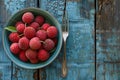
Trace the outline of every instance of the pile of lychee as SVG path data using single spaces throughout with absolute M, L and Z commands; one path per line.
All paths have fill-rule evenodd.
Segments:
M 10 47 L 10 51 L 22 61 L 25 62 L 29 62 L 34 64 L 37 63 L 42 62 L 48 60 L 52 53 L 50 52 L 54 51 L 57 44 L 57 40 L 58 32 L 57 27 L 54 27 L 56 26 L 49 24 L 51 23 L 46 22 L 46 20 L 44 16 L 40 15 L 35 16 L 32 12 L 24 12 L 22 16 L 20 21 L 17 21 L 14 26 L 15 26 L 16 30 L 16 32 L 11 32 L 9 35 L 9 39 L 11 42 Z

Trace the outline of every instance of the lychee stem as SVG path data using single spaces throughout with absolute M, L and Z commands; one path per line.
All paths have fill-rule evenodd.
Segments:
M 25 34 L 21 34 L 19 35 L 20 37 L 24 35 Z
M 44 44 L 46 43 L 43 41 L 39 41 Z
M 27 23 L 25 23 L 25 27 L 27 27 Z

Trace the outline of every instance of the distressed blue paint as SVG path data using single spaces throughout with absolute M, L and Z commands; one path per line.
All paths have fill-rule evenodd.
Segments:
M 40 2 L 40 8 L 46 10 L 50 13 L 56 18 L 57 18 L 57 19 L 61 24 L 62 22 L 62 18 L 64 6 L 64 0 L 39 0 Z
M 120 49 L 119 51 L 120 47 L 120 39 L 119 35 L 120 33 L 120 29 L 119 24 L 120 26 L 119 19 L 120 18 L 116 18 L 120 15 L 119 10 L 120 12 L 120 1 L 118 0 L 111 0 L 105 1 L 98 0 L 96 1 L 100 4 L 97 5 L 98 10 L 97 17 L 97 28 L 96 26 L 97 30 L 96 38 L 97 42 L 96 41 L 97 45 L 97 54 L 96 54 L 97 56 L 96 71 L 97 69 L 96 74 L 97 72 L 96 76 L 97 80 L 120 80 L 120 63 L 119 65 L 120 57 Z
M 94 56 L 95 58 L 95 54 L 94 49 L 95 51 L 94 44 L 94 14 L 95 12 L 94 7 L 90 7 L 89 7 L 90 5 L 91 3 L 94 4 L 94 0 L 92 0 L 92 2 L 86 2 L 85 0 L 82 0 L 82 2 L 76 1 L 68 1 L 66 7 L 68 13 L 68 17 L 70 21 L 69 23 L 70 27 L 70 34 L 67 40 L 67 60 L 68 70 L 68 74 L 66 78 L 62 78 L 61 75 L 61 65 L 63 53 L 62 51 L 55 61 L 49 65 L 50 66 L 45 67 L 44 74 L 44 78 L 45 76 L 46 80 L 94 80 L 95 75 L 95 66 L 94 62 L 95 62 Z M 57 0 L 53 0 L 54 2 L 53 2 L 49 0 L 41 0 L 41 8 L 47 10 L 51 13 L 58 19 L 58 14 L 63 14 L 63 12 L 58 13 L 58 11 L 62 11 L 59 8 L 53 5 L 56 2 L 59 6 L 60 2 Z M 83 14 L 81 10 L 83 7 L 86 8 L 89 14 L 89 17 L 86 17 L 86 15 L 83 16 L 82 14 Z M 62 15 L 60 19 L 62 20 Z M 89 10 L 88 11 L 88 6 L 89 8 Z M 64 2 L 65 1 L 61 2 L 64 3 Z M 57 11 L 54 10 L 58 9 L 57 10 Z M 85 3 L 83 2 L 85 1 Z M 89 5 L 87 6 L 85 5 Z
M 108 30 L 108 32 L 101 33 L 96 36 L 98 37 L 97 44 L 97 60 L 100 61 L 111 61 L 116 62 L 114 61 L 119 61 L 120 55 L 117 54 L 120 52 L 119 50 L 119 47 L 120 45 L 118 44 L 120 39 L 119 35 L 119 31 L 118 33 L 114 32 L 112 32 Z M 101 36 L 103 35 L 107 37 L 106 39 L 105 37 L 104 42 L 102 41 L 103 39 L 101 39 L 102 37 Z
M 9 60 L 4 51 L 3 46 L 0 46 L 0 80 L 33 80 L 33 75 L 36 70 L 29 70 L 23 69 L 19 67 L 14 64 L 11 64 L 13 63 Z M 16 0 L 1 0 L 0 3 L 0 11 L 1 9 L 0 14 L 0 32 L 2 35 L 3 28 L 5 25 L 5 24 L 7 21 L 11 16 L 12 15 L 19 10 L 23 9 L 23 8 L 32 6 L 34 7 L 38 5 L 36 5 L 37 1 L 38 0 L 18 0 L 20 1 Z M 1 40 L 2 37 L 0 37 L 0 44 L 2 44 L 2 40 L 1 42 L 2 38 Z
M 61 66 L 59 66 L 59 67 L 55 65 L 56 66 L 52 66 L 52 65 L 46 67 L 46 80 L 94 80 L 94 63 L 79 63 L 79 65 L 72 64 L 68 64 L 68 68 L 69 72 L 68 70 L 68 76 L 66 78 L 62 78 L 61 75 Z
M 100 62 L 108 61 L 111 62 L 119 62 L 120 60 L 120 54 L 119 56 L 120 51 L 119 48 L 120 50 L 119 45 L 120 47 L 119 41 L 120 43 L 120 38 L 119 33 L 120 35 L 120 31 L 119 24 L 120 26 L 119 19 L 117 18 L 120 14 L 119 12 L 120 10 L 119 5 L 120 1 L 115 0 L 113 1 L 105 1 L 107 2 L 103 1 L 99 6 L 97 5 L 99 9 L 98 11 L 97 18 L 98 16 L 97 21 L 97 32 L 96 36 L 97 42 L 96 41 L 97 45 L 97 61 Z M 101 11 L 99 7 L 101 6 L 101 8 L 102 6 Z M 99 0 L 97 2 L 99 1 L 100 2 Z
M 118 63 L 101 63 L 103 62 L 97 64 L 97 72 L 96 70 L 97 74 L 96 78 L 97 76 L 97 80 L 120 80 L 120 75 L 119 77 L 120 73 L 120 64 Z
M 15 65 L 14 64 L 13 69 L 12 80 L 34 80 L 34 74 L 36 70 L 30 70 L 21 68 Z
M 1 63 L 0 61 L 0 80 L 11 80 L 11 65 L 10 67 L 11 63 L 5 62 Z
M 19 10 L 20 10 L 26 7 L 36 7 L 38 5 L 35 5 L 36 1 L 37 0 L 18 0 L 20 1 L 16 0 L 4 0 L 5 5 L 8 12 L 13 15 L 13 14 Z

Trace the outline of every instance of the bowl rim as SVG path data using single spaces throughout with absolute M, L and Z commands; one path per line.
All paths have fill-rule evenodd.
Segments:
M 57 20 L 56 20 L 54 16 L 49 13 L 49 12 L 39 8 L 35 8 L 29 7 L 30 8 L 25 8 L 16 12 L 15 14 L 10 17 L 6 23 L 3 29 L 2 34 L 3 34 L 2 37 L 2 41 L 4 50 L 9 59 L 17 65 L 23 68 L 30 69 L 35 69 L 42 68 L 48 65 L 54 61 L 57 57 L 60 52 L 61 48 L 62 48 L 62 32 L 61 26 Z M 8 23 L 14 16 L 14 15 L 18 15 L 16 14 L 23 11 L 27 12 L 25 11 L 29 11 L 30 10 L 35 10 L 42 11 L 42 12 L 47 14 L 51 17 L 54 22 L 55 20 L 55 23 L 59 26 L 56 28 L 59 28 L 59 36 L 60 36 L 61 36 L 61 37 L 58 38 L 61 39 L 59 41 L 59 45 L 57 46 L 57 50 L 55 51 L 56 55 L 55 53 L 53 57 L 51 55 L 50 59 L 44 62 L 43 61 L 41 65 L 41 63 L 35 64 L 26 64 L 25 62 L 18 60 L 20 59 L 15 58 L 13 54 L 8 54 L 11 53 L 9 49 L 6 48 L 6 44 L 8 43 L 5 43 L 5 33 L 6 35 L 5 31 L 7 30 L 4 29 L 8 24 Z M 15 61 L 16 60 L 18 61 Z M 25 64 L 27 65 L 24 65 Z

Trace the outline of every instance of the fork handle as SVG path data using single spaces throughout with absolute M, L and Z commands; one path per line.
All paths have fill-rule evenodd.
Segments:
M 67 71 L 68 71 L 67 67 L 66 54 L 66 41 L 64 41 L 64 52 L 63 56 L 62 69 L 62 77 L 66 77 L 67 75 Z

